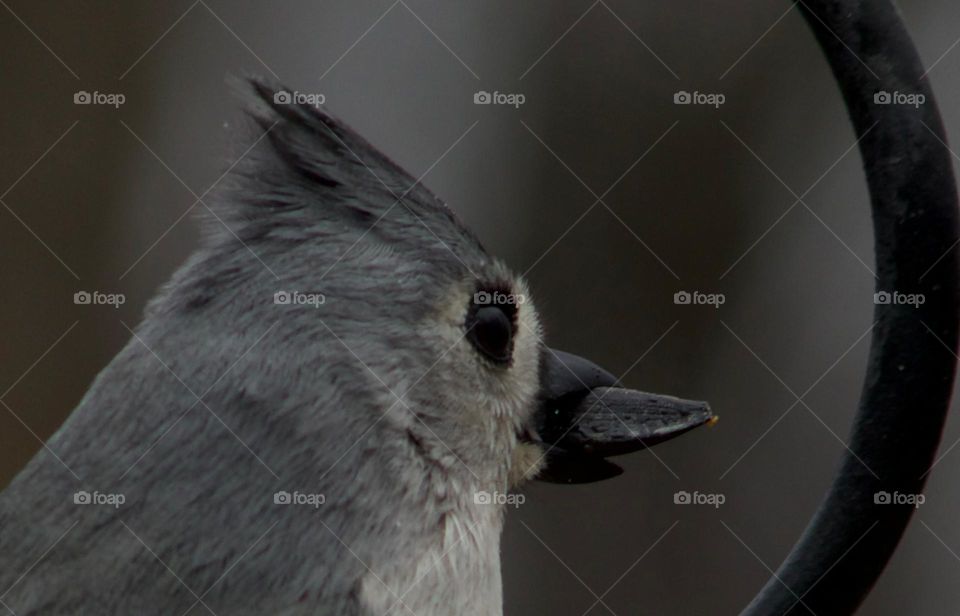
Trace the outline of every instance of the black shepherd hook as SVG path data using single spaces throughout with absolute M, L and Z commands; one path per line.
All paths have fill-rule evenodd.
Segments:
M 909 504 L 886 504 L 886 494 L 914 495 L 921 492 L 934 458 L 949 405 L 956 364 L 958 329 L 958 217 L 956 189 L 943 126 L 918 54 L 894 6 L 889 1 L 831 0 L 799 0 L 800 8 L 812 28 L 838 82 L 858 137 L 871 199 L 879 293 L 923 294 L 924 302 L 917 307 L 895 301 L 877 303 L 867 373 L 847 453 L 831 487 L 813 519 L 776 574 L 741 614 L 748 616 L 795 614 L 850 614 L 859 606 L 894 552 L 915 507 Z

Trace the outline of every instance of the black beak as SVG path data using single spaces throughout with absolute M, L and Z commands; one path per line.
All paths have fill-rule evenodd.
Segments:
M 621 474 L 623 469 L 604 458 L 636 451 L 675 437 L 705 423 L 711 423 L 716 420 L 707 403 L 648 393 L 622 388 L 612 375 L 584 358 L 547 348 L 544 353 L 541 375 L 540 405 L 533 419 L 534 429 L 546 452 L 546 466 L 537 478 L 546 481 L 560 483 L 586 483 L 605 479 Z

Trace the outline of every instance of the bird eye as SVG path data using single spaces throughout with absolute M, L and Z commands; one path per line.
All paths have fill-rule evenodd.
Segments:
M 476 349 L 492 360 L 498 363 L 508 363 L 512 353 L 512 346 L 513 324 L 511 319 L 500 306 L 494 305 L 478 307 L 468 319 L 467 325 L 468 329 L 467 336 Z

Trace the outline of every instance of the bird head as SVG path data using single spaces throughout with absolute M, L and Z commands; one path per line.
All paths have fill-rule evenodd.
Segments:
M 211 307 L 232 327 L 249 320 L 251 328 L 275 317 L 276 331 L 259 344 L 257 354 L 271 353 L 270 367 L 287 374 L 264 380 L 299 391 L 269 392 L 270 396 L 311 398 L 310 387 L 326 390 L 316 396 L 340 406 L 342 424 L 380 422 L 405 438 L 447 476 L 461 476 L 469 485 L 507 488 L 534 477 L 568 483 L 595 481 L 621 472 L 605 458 L 663 441 L 712 419 L 707 405 L 624 389 L 612 375 L 587 360 L 547 347 L 536 306 L 526 282 L 489 253 L 448 207 L 419 182 L 350 129 L 315 105 L 291 103 L 274 84 L 253 80 L 250 113 L 270 147 L 251 148 L 212 214 L 208 245 L 172 284 L 168 295 L 155 303 L 151 312 Z M 308 412 L 301 420 L 304 430 L 330 428 L 330 423 Z

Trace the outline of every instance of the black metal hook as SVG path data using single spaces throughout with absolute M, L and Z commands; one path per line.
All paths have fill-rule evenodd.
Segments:
M 850 614 L 858 607 L 890 559 L 914 511 L 913 504 L 887 504 L 885 495 L 919 495 L 934 459 L 949 405 L 957 359 L 958 322 L 960 318 L 957 193 L 942 123 L 918 54 L 894 6 L 889 1 L 799 0 L 800 8 L 814 32 L 841 89 L 860 144 L 871 199 L 879 293 L 920 294 L 923 304 L 898 302 L 896 295 L 879 296 L 866 378 L 847 453 L 831 487 L 815 516 L 780 568 L 742 614 L 746 616 L 794 614 Z

